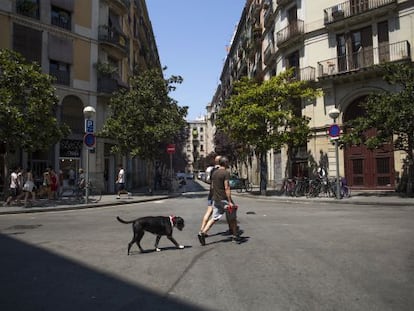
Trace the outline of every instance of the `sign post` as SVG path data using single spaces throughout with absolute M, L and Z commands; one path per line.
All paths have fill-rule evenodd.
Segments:
M 83 110 L 85 121 L 85 128 L 84 143 L 86 147 L 86 167 L 85 199 L 85 204 L 88 204 L 89 198 L 89 190 L 90 192 L 89 185 L 89 156 L 90 150 L 94 148 L 96 143 L 96 138 L 94 132 L 94 123 L 93 118 L 96 112 L 95 108 L 91 106 L 86 106 Z
M 329 135 L 331 138 L 335 143 L 335 147 L 336 169 L 336 198 L 339 199 L 341 198 L 340 188 L 339 171 L 339 160 L 338 141 L 340 136 L 340 132 L 341 130 L 339 126 L 336 122 L 336 121 L 340 114 L 340 111 L 336 108 L 334 108 L 328 112 L 329 116 L 333 119 L 334 123 L 329 127 Z
M 170 171 L 171 185 L 173 182 L 173 174 L 172 161 L 172 157 L 175 152 L 175 144 L 168 144 L 167 147 L 167 153 L 169 154 L 170 158 Z

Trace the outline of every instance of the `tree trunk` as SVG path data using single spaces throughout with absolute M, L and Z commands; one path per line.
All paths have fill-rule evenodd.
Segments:
M 260 192 L 262 195 L 266 195 L 267 187 L 267 156 L 266 152 L 262 152 L 260 155 Z
M 414 156 L 412 151 L 408 156 L 408 175 L 407 182 L 406 193 L 408 196 L 412 196 L 413 192 L 414 173 Z

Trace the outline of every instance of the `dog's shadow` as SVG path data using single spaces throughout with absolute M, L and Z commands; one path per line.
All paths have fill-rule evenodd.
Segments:
M 132 251 L 131 250 L 130 255 L 135 255 L 153 253 L 157 253 L 166 251 L 170 250 L 174 250 L 181 251 L 190 248 L 194 247 L 190 245 L 184 245 L 184 248 L 182 249 L 176 248 L 175 246 L 159 247 L 160 251 L 158 251 L 155 249 L 147 249 L 142 252 L 138 250 L 136 251 Z

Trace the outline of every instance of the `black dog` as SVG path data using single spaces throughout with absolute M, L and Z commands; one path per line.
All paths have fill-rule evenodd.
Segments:
M 182 249 L 185 247 L 183 245 L 179 245 L 172 235 L 173 233 L 173 228 L 176 227 L 181 231 L 184 227 L 184 222 L 183 218 L 176 216 L 171 216 L 167 217 L 163 216 L 151 216 L 139 218 L 134 220 L 126 221 L 117 216 L 117 220 L 122 223 L 127 224 L 132 223 L 133 233 L 133 237 L 131 241 L 128 245 L 128 250 L 127 254 L 129 255 L 131 247 L 135 241 L 141 252 L 144 252 L 140 244 L 141 239 L 144 235 L 145 231 L 147 231 L 156 235 L 155 250 L 158 251 L 162 251 L 158 247 L 159 242 L 161 237 L 165 235 L 178 248 Z

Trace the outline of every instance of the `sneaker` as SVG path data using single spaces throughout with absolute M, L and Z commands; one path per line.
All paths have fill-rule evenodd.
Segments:
M 240 236 L 233 236 L 232 238 L 232 242 L 238 244 L 240 244 L 242 240 Z
M 224 236 L 228 236 L 232 235 L 232 233 L 230 229 L 229 229 L 223 233 Z
M 205 234 L 201 232 L 199 233 L 198 234 L 198 238 L 200 242 L 200 243 L 203 247 L 206 243 L 205 240 Z
M 120 199 L 121 197 L 119 195 L 115 198 L 117 199 Z
M 132 193 L 130 192 L 127 193 L 128 197 L 128 198 L 132 197 Z

